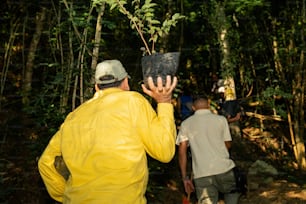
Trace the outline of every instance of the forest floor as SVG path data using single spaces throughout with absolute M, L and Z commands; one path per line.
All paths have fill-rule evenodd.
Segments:
M 294 162 L 284 144 L 281 148 L 278 138 L 286 137 L 286 132 L 281 129 L 282 124 L 268 124 L 269 131 L 263 131 L 258 128 L 247 126 L 243 128 L 243 137 L 239 139 L 235 139 L 233 146 L 233 154 L 237 162 L 246 172 L 252 163 L 259 159 L 267 162 L 273 165 L 281 174 L 268 183 L 260 184 L 256 189 L 249 189 L 246 195 L 241 197 L 240 204 L 306 204 L 306 175 L 298 171 Z M 37 160 L 39 153 L 37 153 L 37 133 L 26 134 L 31 137 L 24 138 L 23 133 L 14 138 L 6 138 L 5 143 L 2 138 L 0 156 L 0 204 L 56 204 L 48 195 L 37 169 Z M 172 162 L 165 164 L 158 163 L 154 160 L 149 159 L 150 173 L 149 183 L 146 196 L 149 204 L 183 204 L 185 197 L 180 176 L 176 155 Z M 192 192 L 189 203 L 196 204 L 196 197 Z M 14 129 L 8 132 L 16 132 Z M 224 201 L 220 199 L 220 204 Z

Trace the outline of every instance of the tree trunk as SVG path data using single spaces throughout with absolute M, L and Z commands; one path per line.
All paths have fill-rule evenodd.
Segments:
M 295 78 L 296 82 L 294 86 L 293 93 L 294 98 L 293 99 L 293 112 L 292 110 L 294 121 L 293 125 L 294 127 L 294 141 L 293 146 L 296 160 L 297 160 L 299 168 L 302 170 L 306 171 L 305 149 L 305 145 L 303 137 L 304 137 L 304 110 L 305 86 L 303 82 L 305 82 L 306 81 L 302 79 L 302 76 L 306 78 L 305 73 L 301 75 L 297 70 Z M 303 50 L 301 54 L 301 58 L 304 62 L 304 58 L 303 54 Z
M 296 157 L 300 170 L 306 171 L 305 145 L 304 137 L 305 129 L 304 125 L 305 119 L 304 103 L 305 101 L 305 85 L 306 81 L 305 64 L 305 50 L 301 48 L 300 52 L 299 71 L 295 72 L 297 81 L 298 83 L 295 92 L 295 96 L 298 96 L 295 101 L 295 105 L 299 117 L 297 119 L 295 123 L 295 137 L 297 153 L 297 159 Z M 305 33 L 304 33 L 306 17 L 306 10 L 305 1 L 303 1 L 301 10 L 302 15 L 301 16 L 302 28 L 300 32 L 301 40 L 301 44 L 305 46 Z
M 74 60 L 73 39 L 73 33 L 71 27 L 71 25 L 66 31 L 65 29 L 65 33 L 67 32 L 68 41 L 68 45 L 67 54 L 65 51 L 62 38 L 64 36 L 62 30 L 61 31 L 62 15 L 62 11 L 61 4 L 60 2 L 57 8 L 53 3 L 53 7 L 54 13 L 58 28 L 56 33 L 54 34 L 57 41 L 56 44 L 56 50 L 59 50 L 60 56 L 60 68 L 59 72 L 61 72 L 63 76 L 64 80 L 63 86 L 62 90 L 57 89 L 58 92 L 60 92 L 60 105 L 59 103 L 60 111 L 61 113 L 65 113 L 68 106 L 69 99 L 70 95 L 72 79 L 72 75 L 74 67 Z M 58 57 L 54 57 L 56 62 Z
M 79 90 L 80 96 L 80 104 L 85 103 L 83 102 L 87 100 L 87 97 L 85 97 L 85 93 L 87 89 L 84 86 L 84 82 L 85 80 L 84 75 L 85 71 L 84 67 L 86 62 L 85 61 L 85 56 L 87 49 L 88 51 L 87 45 L 88 33 L 90 26 L 86 26 L 83 31 L 82 36 L 82 41 L 80 48 L 78 60 L 78 65 L 80 76 L 79 75 L 80 92 Z M 90 11 L 89 9 L 87 20 L 86 18 L 87 25 L 90 25 L 90 21 L 92 18 L 92 13 L 94 9 L 94 5 L 92 3 L 90 6 Z M 92 94 L 88 97 L 88 98 L 92 96 Z
M 98 9 L 97 7 L 98 12 L 96 26 L 94 44 L 92 58 L 91 69 L 93 74 L 95 71 L 96 67 L 98 63 L 99 55 L 99 50 L 101 38 L 102 28 L 102 16 L 104 15 L 105 7 L 105 3 L 104 1 Z M 95 75 L 92 75 L 91 82 L 91 84 L 93 84 L 95 83 L 94 76 Z M 89 93 L 93 93 L 92 92 L 93 87 L 90 87 L 89 92 Z
M 233 77 L 233 73 L 231 73 L 232 68 L 232 64 L 230 58 L 230 46 L 227 40 L 228 28 L 228 22 L 227 22 L 223 4 L 221 3 L 220 2 L 216 12 L 219 13 L 219 22 L 220 27 L 218 31 L 219 39 L 221 48 L 222 56 L 221 69 L 222 67 L 224 78 L 224 86 L 225 90 L 224 94 L 225 96 L 225 100 L 235 100 L 236 98 L 235 82 Z
M 236 95 L 235 82 L 233 78 L 234 77 L 228 77 L 224 80 L 225 94 L 225 100 L 227 101 L 232 100 L 236 100 Z
M 292 115 L 293 119 L 292 118 L 293 123 L 291 127 L 293 126 L 293 131 L 291 131 L 291 137 L 293 149 L 294 154 L 300 170 L 306 171 L 305 145 L 304 137 L 305 129 L 304 122 L 305 124 L 305 113 L 304 109 L 305 95 L 305 85 L 306 81 L 305 64 L 305 50 L 302 48 L 298 49 L 294 46 L 296 39 L 296 32 L 295 34 L 296 27 L 292 27 L 292 33 L 290 37 L 290 42 L 288 48 L 288 53 L 292 53 L 296 52 L 297 56 L 299 56 L 299 60 L 298 63 L 292 55 L 288 65 L 297 64 L 293 67 L 292 71 L 294 75 L 294 78 L 292 82 L 292 96 L 293 94 L 292 105 L 290 111 Z M 301 27 L 300 31 L 299 36 L 301 36 L 300 41 L 301 45 L 305 45 L 304 28 L 305 30 L 305 21 L 306 17 L 305 12 L 305 1 L 303 1 L 301 8 L 301 16 L 296 18 L 292 25 L 295 26 L 301 22 Z M 297 6 L 297 11 L 299 11 L 299 6 Z M 296 50 L 300 50 L 297 53 Z M 296 3 L 299 5 L 299 2 Z
M 31 91 L 32 82 L 32 78 L 34 66 L 35 55 L 37 48 L 37 46 L 40 40 L 41 35 L 43 28 L 43 24 L 45 19 L 46 13 L 46 8 L 43 7 L 39 13 L 37 13 L 35 21 L 36 25 L 35 32 L 33 35 L 32 41 L 31 41 L 27 58 L 27 62 L 26 63 L 24 76 L 23 89 L 23 96 L 22 101 L 24 105 L 28 105 L 29 103 L 29 95 Z
M 79 50 L 78 55 L 78 60 L 76 66 L 78 70 L 78 74 L 74 76 L 74 81 L 72 101 L 72 110 L 74 110 L 78 105 L 83 103 L 85 99 L 84 94 L 85 90 L 84 86 L 84 82 L 85 78 L 84 79 L 85 63 L 85 56 L 86 50 L 90 54 L 92 54 L 87 47 L 88 31 L 93 10 L 95 8 L 92 2 L 91 1 L 90 7 L 86 21 L 86 25 L 83 30 L 82 35 L 79 31 L 76 22 L 74 21 L 73 14 L 74 10 L 72 2 L 69 6 L 69 3 L 65 0 L 63 2 L 65 6 L 68 11 L 68 15 L 70 16 L 73 29 L 75 34 L 77 38 L 80 42 L 80 47 L 76 50 Z M 79 93 L 79 97 L 77 97 L 78 92 Z M 77 99 L 79 99 L 79 104 L 77 100 Z
M 7 76 L 10 64 L 11 64 L 11 59 L 13 48 L 14 42 L 16 37 L 16 33 L 20 25 L 20 19 L 18 18 L 17 17 L 16 21 L 11 21 L 10 24 L 10 35 L 9 39 L 7 43 L 5 43 L 5 51 L 4 58 L 3 67 L 0 74 L 1 75 L 0 88 L 0 111 L 2 108 L 2 104 L 3 94 L 5 87 Z

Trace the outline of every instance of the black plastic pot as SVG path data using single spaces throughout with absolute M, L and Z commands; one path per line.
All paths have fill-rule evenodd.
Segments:
M 159 53 L 146 56 L 143 56 L 141 60 L 142 69 L 143 75 L 143 79 L 144 83 L 148 88 L 147 80 L 148 82 L 148 77 L 150 76 L 152 77 L 155 84 L 156 86 L 157 76 L 161 76 L 163 80 L 163 84 L 165 85 L 167 75 L 174 77 L 177 71 L 179 64 L 180 52 L 170 52 L 168 53 Z

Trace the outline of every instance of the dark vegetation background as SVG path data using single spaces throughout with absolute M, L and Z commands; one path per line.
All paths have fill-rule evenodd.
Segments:
M 157 51 L 181 51 L 180 65 L 177 73 L 179 83 L 174 95 L 174 105 L 184 87 L 189 87 L 195 92 L 205 92 L 209 94 L 212 82 L 211 77 L 213 73 L 217 73 L 222 77 L 232 77 L 235 81 L 237 98 L 241 103 L 246 113 L 241 122 L 242 138 L 236 138 L 234 151 L 237 161 L 245 170 L 258 159 L 263 160 L 277 168 L 281 173 L 275 182 L 261 187 L 254 192 L 249 193 L 249 200 L 245 199 L 245 203 L 306 203 L 305 190 L 305 172 L 306 168 L 305 155 L 305 79 L 305 1 L 291 0 L 278 1 L 274 0 L 218 0 L 196 1 L 187 0 L 167 1 L 156 0 L 157 5 L 155 15 L 157 19 L 164 20 L 168 14 L 179 12 L 187 17 L 179 22 L 166 37 L 160 39 L 156 45 Z M 116 10 L 110 10 L 108 5 L 101 1 L 68 1 L 5 0 L 0 2 L 0 148 L 0 203 L 55 203 L 48 196 L 37 170 L 37 160 L 50 139 L 69 112 L 92 96 L 93 92 L 92 76 L 96 62 L 116 58 L 122 61 L 131 76 L 131 88 L 141 92 L 142 73 L 140 63 L 143 53 L 140 49 L 143 45 L 137 33 L 131 29 L 129 20 Z M 183 194 L 176 156 L 168 165 L 149 159 L 150 177 L 147 194 L 149 203 L 180 203 Z M 97 58 L 93 53 L 98 46 Z M 177 116 L 178 127 L 180 122 Z

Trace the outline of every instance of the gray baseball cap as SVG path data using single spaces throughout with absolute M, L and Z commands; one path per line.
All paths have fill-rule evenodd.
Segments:
M 122 64 L 119 60 L 105 60 L 97 65 L 95 75 L 95 82 L 98 84 L 106 84 L 113 83 L 117 81 L 119 81 L 125 78 L 125 77 L 129 77 L 129 76 Z

